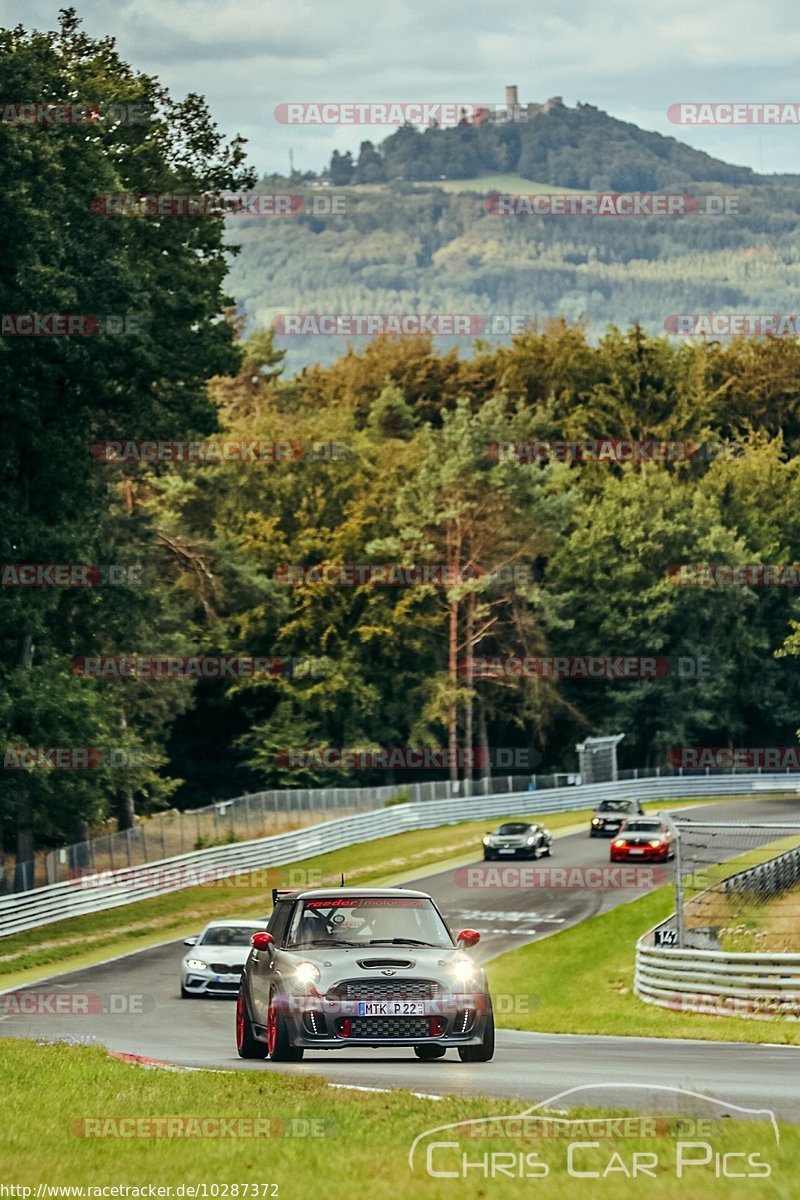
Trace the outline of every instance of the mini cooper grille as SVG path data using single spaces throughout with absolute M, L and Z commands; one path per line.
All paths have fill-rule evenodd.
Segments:
M 433 980 L 411 979 L 402 978 L 396 979 L 385 979 L 347 980 L 335 985 L 328 993 L 330 997 L 343 1000 L 383 1001 L 387 1000 L 431 1000 L 436 998 L 439 992 L 439 984 Z
M 401 1037 L 429 1037 L 431 1033 L 430 1019 L 423 1017 L 396 1017 L 392 1018 L 363 1018 L 353 1019 L 351 1025 L 351 1038 L 373 1039 L 377 1040 Z
M 233 965 L 222 963 L 210 963 L 209 965 L 211 970 L 219 974 L 241 974 L 243 969 L 243 965 Z

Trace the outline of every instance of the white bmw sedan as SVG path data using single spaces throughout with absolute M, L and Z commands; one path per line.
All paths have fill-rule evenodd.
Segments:
M 181 962 L 181 995 L 183 999 L 204 995 L 237 995 L 242 970 L 251 948 L 251 938 L 254 933 L 265 929 L 265 921 L 239 920 L 220 920 L 210 922 L 199 936 L 184 939 L 184 945 L 191 947 Z

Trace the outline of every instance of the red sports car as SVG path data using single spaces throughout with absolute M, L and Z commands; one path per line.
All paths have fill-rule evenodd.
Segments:
M 610 861 L 619 862 L 634 858 L 649 861 L 666 861 L 674 857 L 674 837 L 667 824 L 660 817 L 635 817 L 625 821 L 618 834 L 611 843 L 610 852 Z

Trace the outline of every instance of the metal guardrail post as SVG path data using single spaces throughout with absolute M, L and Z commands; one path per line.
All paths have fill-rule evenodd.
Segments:
M 675 882 L 676 928 L 677 946 L 683 949 L 685 942 L 684 913 L 684 902 L 682 869 L 681 834 L 678 829 L 675 840 L 675 856 L 674 860 Z

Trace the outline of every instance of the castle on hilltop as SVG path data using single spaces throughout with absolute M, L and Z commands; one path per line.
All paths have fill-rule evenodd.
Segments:
M 489 110 L 487 119 L 488 123 L 499 124 L 517 121 L 524 121 L 557 108 L 565 108 L 563 98 L 559 96 L 553 97 L 541 104 L 532 102 L 520 105 L 517 85 L 507 85 L 505 89 L 505 104 Z

